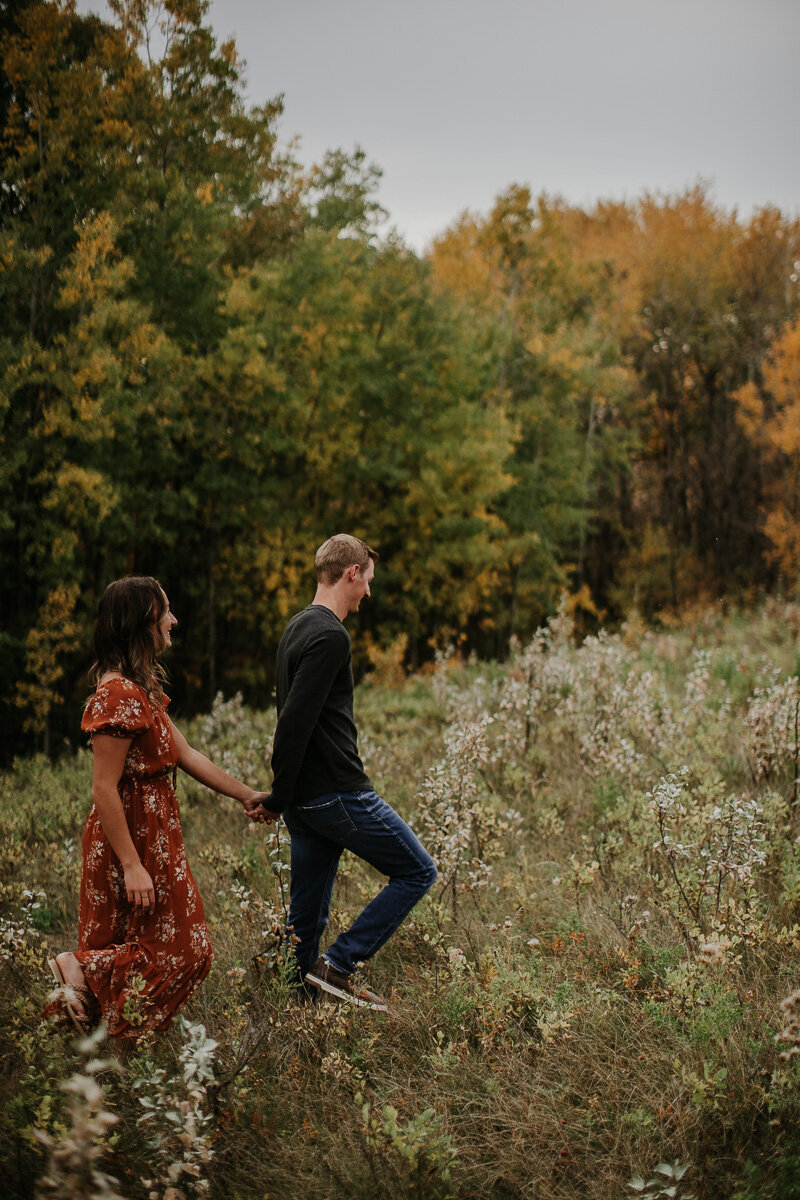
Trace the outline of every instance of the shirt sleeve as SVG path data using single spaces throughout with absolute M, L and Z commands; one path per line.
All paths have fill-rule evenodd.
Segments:
M 154 720 L 147 696 L 143 689 L 131 681 L 114 679 L 99 687 L 85 709 L 81 723 L 82 731 L 90 733 L 99 733 L 124 738 L 132 738 L 153 727 Z
M 278 813 L 291 804 L 305 753 L 317 722 L 338 673 L 346 662 L 349 654 L 349 640 L 345 634 L 326 630 L 316 635 L 306 646 L 298 663 L 288 694 L 280 712 L 274 737 L 272 759 L 273 781 L 269 808 Z

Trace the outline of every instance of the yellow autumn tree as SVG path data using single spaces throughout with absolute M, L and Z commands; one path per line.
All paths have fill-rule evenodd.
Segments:
M 763 383 L 761 387 L 751 382 L 742 387 L 736 394 L 739 421 L 752 440 L 766 451 L 767 470 L 762 518 L 762 528 L 767 544 L 764 553 L 784 584 L 795 585 L 800 574 L 800 318 L 787 327 L 774 343 L 763 364 Z
M 25 729 L 42 735 L 42 748 L 46 754 L 50 752 L 50 715 L 54 707 L 64 701 L 59 686 L 64 677 L 64 657 L 76 648 L 81 629 L 75 615 L 80 590 L 77 584 L 58 586 L 51 591 L 38 614 L 36 623 L 30 631 L 26 640 L 26 663 L 27 677 L 18 683 L 14 701 L 28 713 Z

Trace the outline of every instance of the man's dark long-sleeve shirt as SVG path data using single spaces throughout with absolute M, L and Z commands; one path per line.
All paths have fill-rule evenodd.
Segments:
M 349 635 L 337 615 L 325 606 L 311 604 L 291 619 L 282 637 L 277 654 L 277 703 L 278 719 L 272 756 L 273 782 L 269 806 L 273 812 L 308 801 L 319 795 L 337 791 L 369 790 L 372 786 L 365 772 L 358 753 L 356 728 L 353 715 L 353 679 Z

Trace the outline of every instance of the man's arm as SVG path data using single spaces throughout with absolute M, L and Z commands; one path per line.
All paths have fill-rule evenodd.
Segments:
M 263 803 L 264 808 L 279 813 L 291 803 L 298 777 L 309 742 L 337 674 L 345 663 L 349 652 L 349 640 L 343 629 L 340 633 L 334 629 L 316 634 L 303 651 L 277 722 L 272 755 L 273 781 L 271 794 Z

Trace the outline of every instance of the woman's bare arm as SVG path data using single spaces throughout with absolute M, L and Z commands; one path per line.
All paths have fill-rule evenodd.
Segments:
M 92 796 L 105 834 L 123 869 L 128 900 L 138 906 L 152 906 L 155 900 L 153 880 L 143 866 L 130 834 L 119 792 L 119 785 L 127 752 L 133 739 L 116 737 L 106 734 L 94 734 L 92 738 L 94 757 Z
M 204 755 L 190 746 L 182 733 L 171 723 L 178 753 L 178 764 L 182 770 L 213 791 L 226 795 L 240 802 L 249 816 L 259 821 L 264 810 L 260 808 L 261 802 L 269 793 L 254 790 L 245 784 L 233 778 Z

